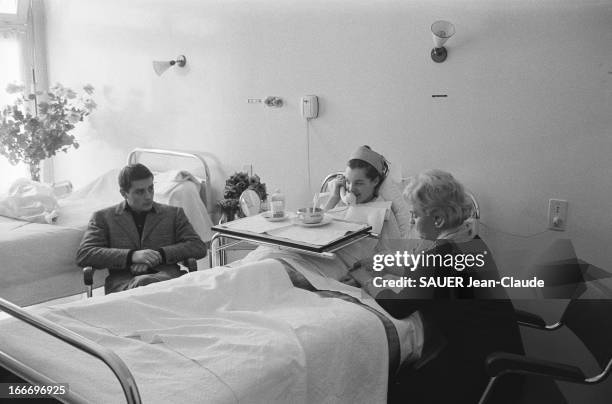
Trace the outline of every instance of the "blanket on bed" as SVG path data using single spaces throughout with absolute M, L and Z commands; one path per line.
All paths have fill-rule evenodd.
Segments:
M 355 304 L 339 299 L 330 299 L 295 287 L 280 261 L 266 260 L 236 268 L 219 268 L 191 273 L 173 280 L 103 297 L 47 309 L 43 316 L 113 350 L 127 363 L 138 384 L 143 402 L 280 403 L 386 403 L 388 368 L 388 346 L 384 328 L 375 314 Z M 47 374 L 55 375 L 59 382 L 67 382 L 75 393 L 98 402 L 118 402 L 121 391 L 110 372 L 71 348 L 55 343 L 15 321 L 3 320 L 0 329 L 0 350 L 11 353 Z
M 53 192 L 53 188 L 45 184 L 36 181 L 32 181 L 25 178 L 19 178 L 13 182 L 9 189 L 8 194 L 0 196 L 0 216 L 4 216 L 21 220 L 38 223 L 43 223 L 54 224 L 58 216 L 59 206 Z

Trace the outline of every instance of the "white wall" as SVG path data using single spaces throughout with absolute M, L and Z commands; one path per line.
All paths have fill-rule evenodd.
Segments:
M 486 239 L 500 255 L 524 251 L 533 243 L 545 245 L 558 236 L 572 238 L 580 257 L 607 268 L 612 257 L 611 164 L 612 12 L 611 1 L 514 1 L 510 6 L 501 1 L 270 1 L 47 0 L 47 13 L 50 81 L 76 86 L 90 81 L 96 88 L 100 108 L 79 132 L 82 148 L 56 160 L 56 179 L 72 179 L 77 186 L 108 169 L 123 164 L 128 151 L 136 145 L 206 151 L 217 164 L 214 172 L 219 197 L 224 178 L 251 163 L 272 190 L 277 186 L 287 192 L 289 204 L 295 207 L 310 199 L 307 178 L 306 126 L 298 110 L 299 97 L 308 93 L 320 96 L 321 116 L 310 123 L 312 187 L 330 170 L 342 168 L 352 148 L 367 143 L 390 159 L 399 178 L 433 166 L 449 170 L 477 194 L 481 202 Z M 432 21 L 444 18 L 455 23 L 457 34 L 448 42 L 449 58 L 444 64 L 434 64 L 429 57 Z M 498 231 L 524 236 L 545 231 L 548 198 L 569 200 L 569 225 L 566 233 L 549 232 L 527 239 Z M 151 61 L 169 59 L 184 53 L 189 61 L 185 69 L 173 68 L 160 77 L 153 72 Z M 286 106 L 276 110 L 246 100 L 269 95 L 282 96 Z M 448 98 L 432 98 L 431 94 L 448 94 Z
M 342 169 L 350 151 L 366 143 L 389 158 L 398 178 L 435 166 L 451 171 L 479 197 L 484 224 L 483 233 L 503 271 L 520 273 L 531 254 L 559 237 L 571 238 L 579 257 L 604 268 L 610 268 L 612 232 L 612 108 L 612 0 L 491 1 L 273 0 L 86 0 L 46 0 L 49 79 L 73 86 L 91 82 L 96 88 L 99 108 L 79 131 L 82 148 L 55 160 L 56 180 L 70 179 L 78 186 L 109 169 L 122 165 L 129 150 L 137 146 L 205 151 L 213 164 L 218 200 L 226 176 L 250 163 L 272 191 L 277 186 L 286 192 L 290 207 L 305 204 L 319 179 L 332 170 Z M 429 25 L 438 18 L 453 21 L 458 33 L 448 42 L 449 58 L 444 64 L 434 64 L 429 56 L 432 43 Z M 309 124 L 312 188 L 308 190 L 306 126 L 297 108 L 300 95 L 317 94 L 321 102 L 320 117 Z M 569 200 L 569 221 L 566 233 L 545 232 L 548 198 Z M 155 75 L 150 62 L 172 58 L 185 53 L 189 62 L 185 69 L 173 68 L 160 77 Z M 282 96 L 286 105 L 278 110 L 247 102 L 247 98 L 262 98 L 268 95 Z M 431 94 L 448 94 L 448 98 L 432 98 Z M 588 397 L 579 389 L 578 398 Z

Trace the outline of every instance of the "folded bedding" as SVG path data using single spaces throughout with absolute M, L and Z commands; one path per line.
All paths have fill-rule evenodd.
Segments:
M 19 178 L 12 183 L 6 195 L 0 195 L 0 216 L 8 217 L 30 222 L 51 224 L 55 222 L 58 216 L 59 206 L 50 186 L 23 178 Z
M 389 368 L 389 333 L 378 315 L 351 300 L 322 295 L 295 286 L 285 264 L 278 260 L 265 260 L 235 268 L 222 267 L 192 273 L 173 280 L 128 291 L 42 310 L 40 314 L 56 323 L 112 349 L 125 361 L 135 377 L 143 402 L 199 402 L 224 403 L 245 402 L 262 403 L 385 402 Z M 0 350 L 11 353 L 35 368 L 70 384 L 70 388 L 81 396 L 99 402 L 117 402 L 122 394 L 112 374 L 98 365 L 88 366 L 93 360 L 60 343 L 51 343 L 44 337 L 12 319 L 0 322 Z M 414 341 L 400 341 L 405 349 L 411 349 Z

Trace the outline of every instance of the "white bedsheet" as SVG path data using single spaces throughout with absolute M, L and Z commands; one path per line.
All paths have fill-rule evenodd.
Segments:
M 386 403 L 388 364 L 387 340 L 380 320 L 372 313 L 354 304 L 337 299 L 327 298 L 293 287 L 283 267 L 278 261 L 266 260 L 261 262 L 230 269 L 222 267 L 188 274 L 177 279 L 125 292 L 43 310 L 44 316 L 114 350 L 127 364 L 134 375 L 144 403 L 181 403 L 194 402 L 229 403 Z M 119 402 L 121 393 L 118 382 L 105 370 L 71 348 L 53 343 L 10 318 L 0 322 L 0 349 L 69 384 L 71 390 L 95 402 Z
M 357 299 L 362 303 L 368 305 L 383 314 L 392 322 L 396 329 L 400 344 L 400 362 L 411 362 L 420 358 L 424 340 L 424 331 L 422 322 L 419 315 L 415 313 L 404 319 L 395 319 L 379 306 L 375 299 L 361 289 L 339 282 L 347 273 L 346 266 L 338 256 L 332 259 L 300 254 L 293 251 L 271 247 L 264 247 L 260 246 L 241 260 L 229 265 L 236 266 L 245 265 L 268 259 L 281 259 L 287 261 L 296 269 L 318 290 L 325 290 L 341 292 Z

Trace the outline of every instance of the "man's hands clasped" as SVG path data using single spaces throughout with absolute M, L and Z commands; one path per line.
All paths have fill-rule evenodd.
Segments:
M 150 268 L 154 268 L 162 263 L 162 256 L 158 251 L 149 249 L 135 251 L 132 255 L 132 264 L 130 268 L 132 275 L 139 275 L 143 274 L 148 273 Z

